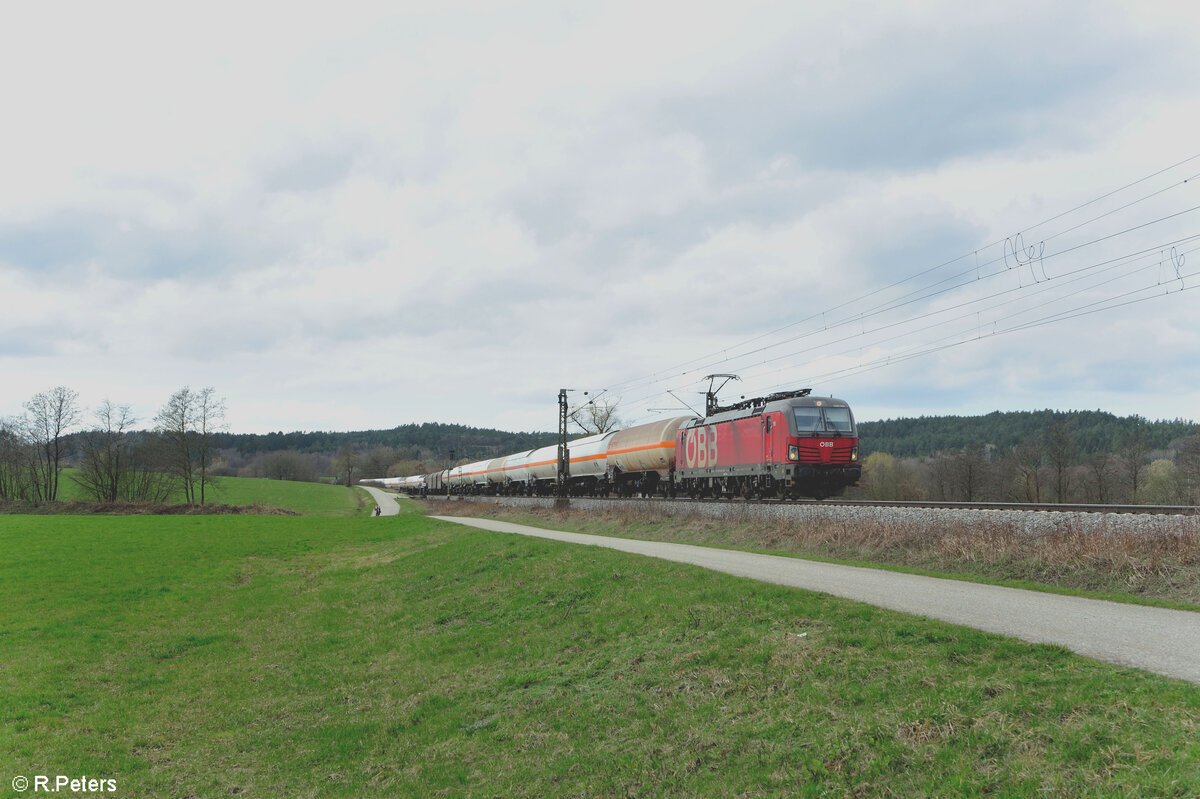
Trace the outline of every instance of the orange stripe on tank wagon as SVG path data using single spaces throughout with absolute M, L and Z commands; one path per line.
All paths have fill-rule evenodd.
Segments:
M 656 449 L 675 449 L 677 444 L 673 441 L 668 442 L 663 442 L 647 445 L 642 445 L 614 450 L 610 450 L 608 454 L 613 455 L 625 454 L 635 452 Z
M 604 459 L 608 456 L 655 449 L 676 449 L 676 443 L 672 441 L 613 450 L 603 454 L 575 457 L 570 458 L 571 464 Z M 528 469 L 557 463 L 557 459 L 501 467 L 501 471 L 507 471 L 521 469 Z

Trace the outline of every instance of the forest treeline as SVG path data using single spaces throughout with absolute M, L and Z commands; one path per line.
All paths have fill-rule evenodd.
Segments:
M 232 475 L 308 481 L 330 478 L 349 484 L 359 479 L 408 475 L 442 470 L 450 466 L 525 451 L 555 443 L 557 436 L 553 433 L 517 433 L 452 424 L 424 423 L 402 425 L 391 429 L 348 432 L 278 432 L 266 434 L 222 434 L 215 439 L 222 452 L 224 472 Z
M 927 457 L 972 446 L 990 445 L 994 450 L 1005 451 L 1039 437 L 1054 423 L 1066 424 L 1071 430 L 1077 457 L 1083 459 L 1099 453 L 1115 453 L 1130 435 L 1139 430 L 1151 450 L 1166 450 L 1175 442 L 1200 431 L 1195 422 L 1181 420 L 1152 422 L 1138 416 L 1119 417 L 1103 411 L 1068 411 L 1041 410 L 1025 412 L 994 412 L 981 416 L 938 416 L 893 419 L 858 423 L 863 456 L 876 452 L 884 452 L 899 458 Z
M 1119 417 L 1103 412 L 1042 412 L 994 413 L 980 417 L 938 417 L 894 420 L 860 424 L 859 432 L 864 454 L 862 486 L 851 494 L 877 500 L 918 500 L 1180 505 L 1200 504 L 1200 426 L 1184 420 L 1150 422 L 1140 417 Z
M 219 433 L 214 440 L 219 448 L 233 450 L 243 456 L 279 451 L 333 455 L 348 443 L 364 451 L 379 448 L 400 450 L 410 457 L 446 460 L 453 449 L 456 458 L 467 457 L 476 460 L 552 444 L 557 440 L 555 433 L 515 433 L 450 424 L 424 423 L 402 425 L 391 429 L 350 432 L 274 432 L 266 434 Z
M 1138 416 L 1120 417 L 1101 411 L 1060 411 L 1046 410 L 1027 412 L 995 412 L 982 416 L 937 416 L 858 422 L 863 456 L 879 451 L 898 457 L 929 457 L 975 445 L 988 445 L 997 450 L 1007 450 L 1040 435 L 1055 421 L 1067 424 L 1071 429 L 1079 459 L 1101 452 L 1116 452 L 1123 440 L 1136 430 L 1141 430 L 1151 450 L 1168 449 L 1173 442 L 1200 431 L 1196 423 L 1184 420 L 1152 422 Z M 217 433 L 213 439 L 218 448 L 249 458 L 265 453 L 283 451 L 332 456 L 349 443 L 362 452 L 380 448 L 399 450 L 405 459 L 440 461 L 478 460 L 554 444 L 557 436 L 552 432 L 516 433 L 451 424 L 425 423 L 401 425 L 392 429 L 349 432 L 276 432 L 265 434 Z

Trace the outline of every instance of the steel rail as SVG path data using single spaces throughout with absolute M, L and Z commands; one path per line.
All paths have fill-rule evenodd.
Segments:
M 1199 506 L 1170 506 L 1052 503 L 1006 503 L 984 502 L 839 500 L 812 500 L 812 504 L 823 504 L 854 507 L 949 509 L 1013 511 L 1130 514 L 1173 515 L 1197 515 L 1200 511 Z
M 641 501 L 651 502 L 708 503 L 779 504 L 794 506 L 835 507 L 994 511 L 1132 514 L 1167 515 L 1200 515 L 1200 506 L 1103 505 L 1097 504 L 1014 503 L 926 501 L 823 500 L 809 499 L 783 500 L 776 498 L 766 499 L 718 498 L 691 499 L 686 497 L 667 498 L 659 497 L 603 497 L 581 496 L 574 499 Z M 498 499 L 536 499 L 540 497 L 476 494 L 454 494 L 453 498 L 490 501 Z M 450 498 L 446 495 L 430 493 L 423 499 L 437 499 Z

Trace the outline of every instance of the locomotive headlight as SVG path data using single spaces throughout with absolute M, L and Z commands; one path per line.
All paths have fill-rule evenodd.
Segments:
M 788 445 L 788 459 L 791 461 L 799 461 L 799 449 L 798 445 Z
M 858 462 L 858 457 L 859 452 L 857 446 L 851 447 L 850 458 L 851 462 Z

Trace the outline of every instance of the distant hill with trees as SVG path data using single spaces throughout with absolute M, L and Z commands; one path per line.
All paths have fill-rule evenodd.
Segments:
M 1117 452 L 1129 438 L 1140 432 L 1150 450 L 1166 450 L 1180 440 L 1200 432 L 1200 427 L 1195 422 L 1179 419 L 1172 421 L 1150 421 L 1138 416 L 1119 417 L 1103 411 L 1042 411 L 994 412 L 981 416 L 938 416 L 893 419 L 858 423 L 863 457 L 875 452 L 883 452 L 901 458 L 918 458 L 987 445 L 1003 453 L 1040 437 L 1055 424 L 1069 427 L 1074 441 L 1075 455 L 1081 461 L 1095 454 Z
M 859 423 L 864 473 L 861 487 L 850 492 L 855 496 L 884 500 L 919 500 L 1120 503 L 1167 505 L 1196 504 L 1200 497 L 1200 426 L 1190 420 L 1150 421 L 1138 416 L 1120 417 L 1100 411 L 995 412 L 977 417 L 941 416 Z
M 252 455 L 283 450 L 315 454 L 333 454 L 349 443 L 363 450 L 382 448 L 401 450 L 409 458 L 448 459 L 452 450 L 455 460 L 466 458 L 477 460 L 552 444 L 557 440 L 556 434 L 548 432 L 533 433 L 511 432 L 460 425 L 428 423 L 406 424 L 391 429 L 350 432 L 276 432 L 265 434 L 220 434 L 215 438 L 218 448 L 236 450 L 240 455 Z
M 517 433 L 451 424 L 424 423 L 402 425 L 391 429 L 348 432 L 277 432 L 265 434 L 220 434 L 215 441 L 223 454 L 226 474 L 292 480 L 315 480 L 331 475 L 348 484 L 356 479 L 428 473 L 456 465 L 529 450 L 555 443 L 558 437 L 553 432 Z

